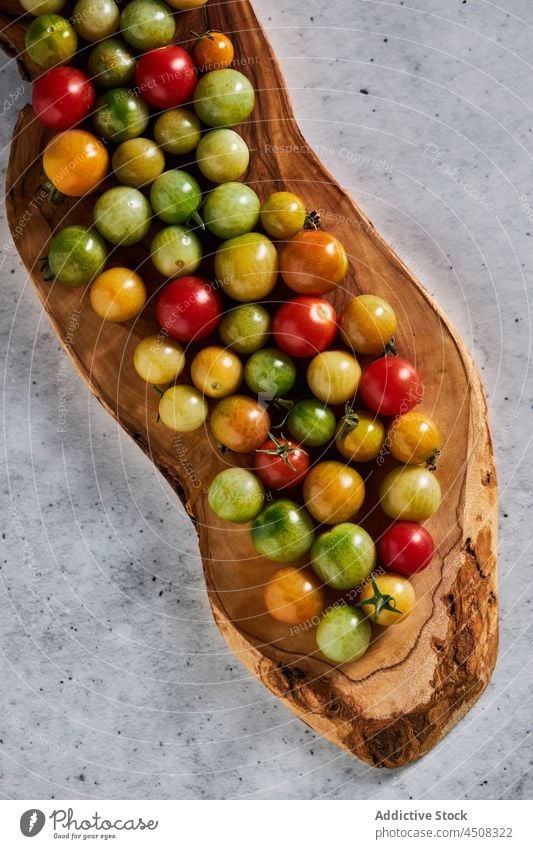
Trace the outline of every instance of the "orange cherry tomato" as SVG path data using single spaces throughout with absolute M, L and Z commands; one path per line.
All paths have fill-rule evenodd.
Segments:
M 90 298 L 91 306 L 98 316 L 107 321 L 120 322 L 129 320 L 137 316 L 142 310 L 146 301 L 146 289 L 143 281 L 139 275 L 130 269 L 122 267 L 115 267 L 102 272 L 93 282 L 90 291 Z
M 264 596 L 265 607 L 270 615 L 276 620 L 290 625 L 294 625 L 311 620 L 323 611 L 325 604 L 325 597 L 321 582 L 315 574 L 309 569 L 301 569 L 291 566 L 287 566 L 277 571 L 265 587 Z
M 250 397 L 241 395 L 231 395 L 218 402 L 213 410 L 210 421 L 211 430 L 214 438 L 220 444 L 237 453 L 247 453 L 258 448 L 266 441 L 270 428 L 270 418 L 266 409 L 259 403 Z
M 318 295 L 332 291 L 345 277 L 348 269 L 348 259 L 343 245 L 331 234 L 317 230 L 303 230 L 285 244 L 281 251 L 280 258 L 280 273 L 285 283 L 293 290 L 300 293 Z
M 346 522 L 361 508 L 365 495 L 365 486 L 361 475 L 350 466 L 337 461 L 325 461 L 317 464 L 309 471 L 303 485 L 303 493 L 306 510 L 318 521 L 327 524 L 334 524 Z
M 106 148 L 98 138 L 85 130 L 73 129 L 58 134 L 52 138 L 46 147 L 43 154 L 43 168 L 48 179 L 58 191 L 67 196 L 79 197 L 94 190 L 107 173 L 109 162 L 109 158 Z
M 199 38 L 194 45 L 192 52 L 192 57 L 197 66 L 204 72 L 212 71 L 229 67 L 234 57 L 234 50 L 232 42 L 225 34 L 218 32 L 208 32 Z
M 372 575 L 364 585 L 361 593 L 359 606 L 365 613 L 370 621 L 382 626 L 390 626 L 398 623 L 407 617 L 414 609 L 416 602 L 416 596 L 413 586 L 406 577 L 392 572 Z

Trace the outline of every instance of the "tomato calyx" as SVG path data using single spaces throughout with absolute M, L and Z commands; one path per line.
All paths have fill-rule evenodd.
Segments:
M 55 276 L 49 264 L 47 255 L 38 259 L 41 263 L 41 272 L 43 275 L 43 281 L 47 282 L 55 278 Z
M 56 188 L 51 181 L 47 180 L 37 188 L 44 191 L 48 194 L 48 199 L 56 205 L 63 202 L 66 196 Z
M 195 210 L 187 221 L 185 226 L 191 227 L 192 223 L 196 224 L 201 230 L 205 232 L 205 223 L 201 216 L 197 210 Z
M 195 43 L 205 38 L 209 39 L 211 41 L 215 41 L 212 30 L 209 29 L 200 34 L 192 29 L 189 34 L 195 39 Z
M 395 344 L 395 340 L 394 335 L 386 344 L 384 347 L 384 356 L 390 355 L 390 356 L 398 357 L 398 351 Z
M 274 449 L 256 449 L 256 453 L 274 456 L 279 456 L 282 461 L 293 471 L 297 471 L 290 458 L 290 453 L 301 450 L 298 446 L 289 444 L 291 443 L 281 434 L 279 439 L 271 432 L 269 432 L 268 437 L 274 443 L 275 447 Z
M 307 211 L 303 227 L 307 230 L 317 230 L 320 226 L 320 214 L 315 210 L 309 212 Z
M 284 413 L 282 421 L 278 425 L 274 425 L 272 429 L 278 430 L 282 428 L 286 422 L 289 415 L 296 402 L 289 399 L 277 398 L 274 401 L 274 407 L 280 410 Z
M 339 431 L 339 438 L 342 442 L 359 424 L 359 417 L 348 402 L 345 407 L 345 411 Z
M 437 460 L 441 453 L 440 449 L 437 449 L 426 459 L 426 463 L 428 470 L 434 472 L 437 468 Z
M 396 607 L 396 601 L 395 597 L 389 594 L 381 592 L 374 578 L 370 578 L 374 595 L 367 599 L 361 600 L 354 605 L 363 608 L 366 604 L 375 607 L 371 615 L 374 622 L 377 622 L 379 616 L 382 611 L 389 611 L 403 616 L 403 612 Z

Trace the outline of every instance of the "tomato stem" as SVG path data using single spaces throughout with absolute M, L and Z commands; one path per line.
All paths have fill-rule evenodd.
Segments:
M 51 181 L 47 180 L 42 184 L 38 187 L 48 193 L 49 200 L 53 203 L 58 204 L 63 202 L 66 196 L 56 188 Z
M 426 463 L 427 466 L 430 471 L 436 471 L 437 467 L 437 460 L 441 452 L 438 448 L 427 458 Z
M 306 213 L 304 223 L 304 229 L 311 229 L 315 230 L 319 228 L 320 224 L 320 217 L 319 213 L 315 210 Z
M 163 396 L 164 392 L 161 388 L 155 385 L 152 385 L 152 388 L 158 395 L 160 399 Z
M 196 209 L 191 215 L 187 223 L 189 227 L 192 220 L 202 231 L 205 231 L 205 223 L 200 215 Z
M 393 595 L 382 593 L 379 588 L 374 578 L 370 578 L 374 594 L 371 598 L 358 601 L 355 606 L 359 607 L 363 607 L 366 605 L 371 605 L 375 608 L 371 615 L 373 620 L 377 622 L 380 613 L 384 610 L 392 612 L 402 616 L 403 612 L 396 607 L 396 601 Z
M 347 437 L 349 433 L 357 427 L 359 423 L 359 417 L 348 402 L 345 407 L 345 412 L 341 422 L 341 427 L 339 431 L 339 438 L 341 441 Z
M 398 352 L 395 343 L 395 338 L 391 336 L 391 338 L 386 344 L 384 348 L 384 354 L 385 356 L 389 354 L 396 357 L 398 356 Z
M 291 446 L 282 433 L 280 440 L 271 432 L 269 432 L 268 436 L 275 446 L 275 449 L 256 449 L 257 453 L 261 453 L 266 455 L 279 456 L 284 463 L 293 471 L 296 471 L 296 467 L 292 463 L 290 459 L 290 453 L 298 450 L 296 446 Z
M 42 263 L 41 267 L 41 271 L 43 275 L 43 279 L 47 282 L 55 278 L 55 276 L 49 265 L 48 258 L 47 256 L 39 259 Z

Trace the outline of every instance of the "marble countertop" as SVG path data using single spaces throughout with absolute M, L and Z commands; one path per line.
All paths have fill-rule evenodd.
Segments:
M 83 387 L 63 355 L 2 223 L 1 296 L 6 473 L 2 480 L 2 556 L 0 562 L 0 794 L 6 798 L 526 798 L 531 795 L 531 620 L 532 576 L 530 542 L 533 521 L 529 470 L 533 407 L 530 356 L 531 324 L 528 302 L 532 268 L 533 195 L 531 189 L 533 78 L 530 62 L 533 13 L 529 0 L 506 0 L 498 5 L 460 0 L 334 0 L 295 0 L 287 5 L 255 0 L 255 7 L 278 53 L 302 130 L 326 164 L 438 300 L 474 354 L 488 394 L 499 472 L 501 507 L 500 585 L 501 644 L 498 668 L 485 694 L 463 721 L 424 759 L 396 772 L 374 770 L 340 751 L 305 727 L 244 670 L 218 634 L 207 606 L 194 530 L 167 484 Z M 28 100 L 29 86 L 21 85 L 13 60 L 2 59 L 2 172 L 18 109 Z

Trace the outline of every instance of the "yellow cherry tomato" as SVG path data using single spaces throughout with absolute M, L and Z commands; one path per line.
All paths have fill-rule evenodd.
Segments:
M 77 129 L 71 129 L 54 136 L 45 148 L 43 155 L 43 169 L 48 179 L 58 191 L 67 196 L 79 197 L 94 190 L 107 173 L 109 162 L 109 158 L 106 148 L 98 138 L 85 130 Z
M 373 460 L 379 455 L 385 440 L 385 428 L 379 419 L 373 415 L 361 410 L 353 411 L 349 410 L 338 424 L 335 441 L 337 449 L 343 457 L 354 462 L 365 462 Z
M 191 432 L 199 428 L 205 421 L 209 412 L 207 403 L 200 392 L 196 388 L 186 385 L 176 385 L 166 390 L 159 401 L 159 416 L 162 422 L 170 429 L 177 432 Z
M 388 572 L 378 575 L 371 575 L 362 588 L 359 605 L 371 621 L 382 626 L 390 626 L 396 624 L 406 618 L 412 611 L 415 606 L 416 598 L 413 586 L 407 578 L 392 572 Z
M 345 522 L 352 517 L 359 510 L 363 503 L 365 495 L 365 486 L 362 478 L 356 470 L 349 466 L 337 461 L 324 461 L 314 466 L 309 472 L 304 480 L 303 489 L 304 502 L 307 510 L 317 521 L 328 524 L 335 524 Z
M 293 566 L 287 566 L 277 571 L 272 577 L 265 588 L 264 597 L 265 606 L 269 614 L 276 620 L 290 625 L 294 625 L 311 620 L 323 611 L 325 604 L 325 597 L 321 582 L 314 572 L 309 569 L 299 569 Z
M 172 382 L 181 374 L 185 365 L 185 356 L 181 344 L 161 334 L 147 337 L 139 342 L 134 353 L 134 367 L 141 378 L 151 384 L 160 385 Z
M 143 281 L 140 276 L 128 268 L 118 267 L 106 270 L 95 279 L 91 286 L 90 293 L 90 301 L 94 312 L 103 319 L 114 322 L 126 321 L 135 317 L 142 311 L 146 301 L 146 289 Z
M 436 425 L 423 413 L 416 411 L 411 411 L 395 418 L 388 428 L 387 439 L 391 454 L 399 461 L 406 464 L 417 465 L 426 463 L 434 468 L 436 458 L 440 450 L 441 440 L 440 433 Z
M 191 378 L 194 384 L 203 394 L 213 398 L 221 398 L 234 393 L 242 381 L 243 373 L 243 366 L 238 356 L 231 351 L 220 346 L 209 346 L 198 353 L 194 358 L 191 365 Z
M 367 354 L 380 354 L 395 334 L 397 327 L 397 319 L 394 311 L 388 302 L 376 295 L 362 295 L 351 298 L 341 316 L 340 323 L 341 334 L 344 340 L 356 353 Z
M 340 404 L 352 399 L 358 387 L 361 374 L 361 369 L 356 359 L 348 352 L 337 350 L 323 352 L 314 357 L 309 364 L 307 372 L 307 379 L 309 387 L 316 398 L 329 404 Z
M 290 192 L 274 192 L 262 205 L 260 215 L 261 224 L 268 234 L 274 238 L 284 240 L 296 235 L 304 226 L 306 218 L 306 208 L 301 198 Z

